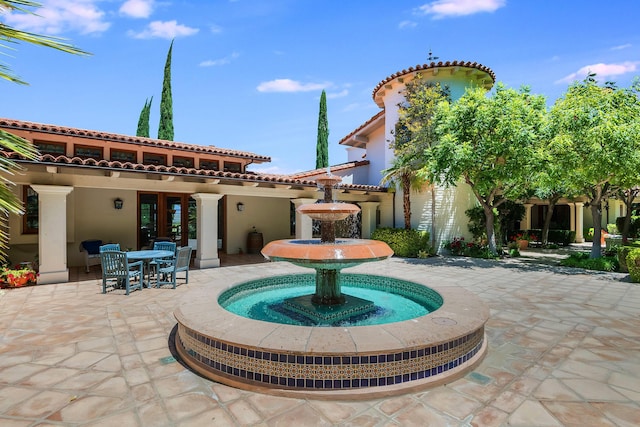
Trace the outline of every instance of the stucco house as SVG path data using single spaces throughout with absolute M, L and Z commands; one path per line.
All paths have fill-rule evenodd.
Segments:
M 24 169 L 21 174 L 7 177 L 16 184 L 15 191 L 25 204 L 25 216 L 10 215 L 8 258 L 14 263 L 37 260 L 39 267 L 38 283 L 54 283 L 68 281 L 70 267 L 82 266 L 85 260 L 79 243 L 92 239 L 120 243 L 122 248 L 141 249 L 158 237 L 167 237 L 195 249 L 195 266 L 201 269 L 220 266 L 219 249 L 231 254 L 247 250 L 248 234 L 255 229 L 262 234 L 263 242 L 290 237 L 312 238 L 312 221 L 293 213 L 294 206 L 315 201 L 322 197 L 313 180 L 277 175 L 260 174 L 247 170 L 247 165 L 271 161 L 268 156 L 210 146 L 201 146 L 0 118 L 0 128 L 32 141 L 40 149 L 41 157 L 38 161 L 27 161 L 7 152 L 3 154 L 16 160 Z M 346 183 L 340 187 L 339 199 L 359 204 L 362 209 L 362 234 L 365 238 L 379 225 L 391 226 L 391 194 L 381 186 Z
M 307 239 L 313 236 L 311 219 L 296 214 L 294 207 L 323 198 L 314 181 L 326 170 L 315 170 L 286 176 L 257 173 L 249 170 L 249 165 L 270 162 L 269 156 L 212 146 L 205 146 L 0 118 L 0 128 L 25 138 L 37 145 L 42 157 L 36 161 L 27 161 L 9 152 L 2 152 L 25 168 L 20 175 L 5 177 L 17 184 L 14 189 L 25 205 L 25 215 L 10 215 L 8 256 L 12 263 L 37 260 L 39 267 L 38 283 L 55 283 L 69 280 L 69 268 L 83 265 L 82 241 L 92 239 L 120 243 L 123 248 L 140 249 L 160 237 L 167 237 L 195 249 L 195 266 L 201 269 L 220 266 L 218 251 L 233 254 L 247 250 L 247 236 L 254 228 L 262 234 L 263 242 L 292 237 Z M 492 69 L 474 62 L 454 61 L 424 64 L 399 71 L 382 80 L 373 90 L 373 100 L 381 110 L 341 140 L 347 151 L 347 162 L 331 166 L 331 173 L 343 177 L 336 199 L 358 204 L 362 208 L 360 236 L 367 239 L 376 227 L 401 227 L 403 223 L 401 195 L 379 185 L 383 170 L 391 165 L 394 153 L 389 147 L 405 85 L 419 73 L 426 79 L 448 85 L 453 99 L 458 99 L 471 84 L 491 89 L 496 80 Z M 456 236 L 468 236 L 466 210 L 477 203 L 467 185 L 450 188 L 437 188 L 412 195 L 412 228 L 431 230 L 431 191 L 435 192 L 437 201 L 434 227 L 437 243 Z M 576 241 L 583 241 L 583 228 L 589 226 L 590 216 L 585 216 L 584 201 L 579 200 L 562 200 L 557 210 L 558 224 L 576 232 Z M 545 213 L 545 201 L 532 200 L 526 204 L 527 216 L 521 225 L 523 229 L 540 227 Z M 622 203 L 610 201 L 613 218 L 624 213 Z
M 398 106 L 404 99 L 403 92 L 406 84 L 420 74 L 425 81 L 438 82 L 449 87 L 452 99 L 457 100 L 469 86 L 478 86 L 490 89 L 496 81 L 495 73 L 489 68 L 476 62 L 448 61 L 420 65 L 399 71 L 382 80 L 373 90 L 372 99 L 381 110 L 338 142 L 346 147 L 349 162 L 368 161 L 355 168 L 335 173 L 345 176 L 345 181 L 362 184 L 378 185 L 382 177 L 381 171 L 391 166 L 394 155 L 388 143 L 394 139 L 393 133 L 398 117 Z M 455 188 L 434 187 L 436 198 L 435 225 L 436 241 L 439 243 L 457 236 L 471 237 L 467 227 L 468 219 L 464 212 L 469 208 L 476 205 L 477 201 L 466 184 L 461 183 Z M 552 219 L 552 228 L 576 231 L 576 242 L 584 242 L 584 228 L 593 227 L 590 209 L 585 208 L 585 198 L 579 197 L 574 199 L 561 199 L 555 209 Z M 432 207 L 430 190 L 411 194 L 411 228 L 431 230 Z M 521 229 L 542 229 L 548 206 L 546 201 L 534 198 L 525 202 L 526 215 L 520 225 Z M 601 226 L 605 228 L 607 223 L 615 222 L 615 217 L 625 215 L 625 206 L 621 201 L 612 199 L 607 202 Z M 401 188 L 398 188 L 394 204 L 393 223 L 395 227 L 403 227 Z M 312 178 L 311 174 L 303 174 L 298 177 Z

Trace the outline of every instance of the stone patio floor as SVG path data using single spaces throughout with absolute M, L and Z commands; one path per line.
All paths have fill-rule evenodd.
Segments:
M 219 285 L 242 278 L 248 271 L 266 275 L 291 273 L 302 269 L 286 263 L 263 263 L 190 271 L 190 283 L 173 289 L 145 289 L 126 296 L 115 291 L 103 296 L 98 277 L 84 277 L 75 282 L 7 290 L 0 297 L 0 426 L 456 426 L 640 426 L 640 285 L 631 283 L 626 273 L 599 273 L 528 262 L 527 258 L 497 261 L 447 257 L 422 260 L 388 259 L 349 270 L 390 276 L 396 271 L 446 286 L 459 286 L 474 292 L 491 306 L 491 316 L 486 329 L 489 341 L 488 355 L 474 371 L 449 384 L 399 396 L 363 401 L 327 401 L 277 397 L 239 390 L 199 377 L 174 359 L 168 340 L 176 323 L 171 313 L 189 289 Z

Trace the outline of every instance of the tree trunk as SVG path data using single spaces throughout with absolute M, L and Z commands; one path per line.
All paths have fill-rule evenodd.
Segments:
M 623 229 L 618 231 L 621 231 L 623 244 L 626 244 L 628 241 L 629 231 L 632 213 L 632 205 L 633 201 L 637 195 L 640 190 L 631 189 L 624 192 L 622 199 L 624 203 L 626 208 L 626 212 L 623 225 Z
M 497 247 L 496 242 L 495 236 L 494 217 L 493 210 L 491 206 L 485 203 L 482 204 L 485 215 L 488 244 L 489 249 L 492 254 L 498 255 Z
M 549 199 L 549 204 L 548 208 L 547 215 L 544 222 L 542 232 L 542 236 L 540 236 L 542 244 L 545 245 L 548 243 L 548 236 L 550 225 L 551 219 L 556 205 L 560 197 L 561 196 L 556 196 L 558 197 L 553 197 Z
M 590 258 L 599 258 L 602 256 L 601 239 L 601 232 L 602 228 L 601 223 L 602 216 L 601 203 L 601 198 L 598 196 L 597 200 L 593 200 L 590 205 L 593 221 L 594 233 Z
M 435 185 L 431 185 L 431 241 L 431 247 L 435 250 L 436 241 L 435 236 L 435 224 L 436 212 L 435 214 L 436 204 Z
M 411 212 L 410 191 L 411 187 L 410 186 L 411 183 L 408 175 L 404 175 L 402 178 L 403 203 L 404 221 L 404 228 L 407 230 L 411 229 Z

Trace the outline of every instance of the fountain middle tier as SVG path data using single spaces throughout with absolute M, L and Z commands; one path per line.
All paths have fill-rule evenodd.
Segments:
M 279 240 L 268 243 L 262 250 L 262 254 L 268 259 L 274 261 L 287 261 L 299 266 L 320 269 L 340 269 L 357 265 L 366 262 L 382 260 L 394 255 L 392 249 L 385 243 L 377 240 L 357 239 L 338 239 L 334 242 L 330 243 L 323 242 L 319 239 L 295 240 Z

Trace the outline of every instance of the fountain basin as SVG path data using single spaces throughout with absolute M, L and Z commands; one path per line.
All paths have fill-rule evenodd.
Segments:
M 254 272 L 254 276 L 213 290 L 210 286 L 190 291 L 174 314 L 178 322 L 176 345 L 178 352 L 185 363 L 204 376 L 216 381 L 239 388 L 279 395 L 328 399 L 366 399 L 378 396 L 403 393 L 451 381 L 467 372 L 480 362 L 486 351 L 486 340 L 484 329 L 489 313 L 488 307 L 475 295 L 460 288 L 430 286 L 442 297 L 443 303 L 440 308 L 424 316 L 405 321 L 373 326 L 329 327 L 299 326 L 267 322 L 245 318 L 227 311 L 217 302 L 221 294 L 247 280 L 257 280 L 264 276 Z M 269 276 L 266 280 L 277 280 Z
M 378 240 L 356 239 L 338 239 L 333 243 L 322 243 L 320 239 L 298 240 L 287 240 L 270 241 L 261 251 L 266 258 L 273 261 L 287 261 L 300 266 L 312 268 L 328 269 L 332 268 L 339 269 L 354 266 L 366 262 L 383 260 L 391 256 L 393 252 L 387 244 Z

